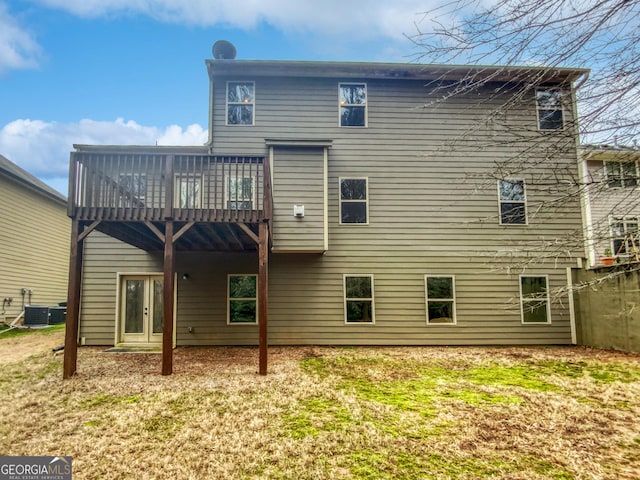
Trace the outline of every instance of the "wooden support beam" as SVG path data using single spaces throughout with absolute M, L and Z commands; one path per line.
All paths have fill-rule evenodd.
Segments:
M 149 221 L 144 221 L 145 225 L 159 238 L 161 242 L 165 243 L 165 236 L 153 223 Z
M 173 239 L 173 232 L 174 226 L 173 221 L 166 221 L 165 230 L 164 263 L 163 308 L 162 351 L 162 375 L 168 375 L 172 374 L 173 366 L 173 345 L 174 301 L 175 275 L 175 251 Z
M 232 225 L 232 223 L 227 223 L 225 224 L 226 230 L 229 234 L 229 237 L 235 242 L 238 247 L 239 252 L 240 251 L 244 250 L 244 245 L 238 236 L 234 231 Z
M 80 235 L 81 225 L 79 221 L 75 219 L 72 221 L 70 255 L 67 308 L 63 370 L 63 378 L 67 379 L 73 376 L 77 369 L 77 356 L 80 301 L 82 270 L 83 250 L 84 242 L 79 239 Z
M 179 229 L 173 237 L 173 241 L 174 243 L 185 233 L 197 222 L 193 221 L 190 221 Z
M 250 228 L 250 227 L 243 223 L 237 223 L 238 227 L 239 227 L 257 244 L 259 244 L 259 238 Z
M 259 332 L 259 375 L 267 375 L 268 351 L 268 275 L 269 251 L 269 226 L 267 222 L 261 222 L 259 225 L 259 250 L 258 281 L 258 310 Z
M 80 233 L 78 237 L 78 241 L 81 242 L 100 224 L 102 220 L 96 220 L 87 227 Z

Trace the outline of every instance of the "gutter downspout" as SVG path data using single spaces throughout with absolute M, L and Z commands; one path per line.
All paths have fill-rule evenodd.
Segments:
M 208 140 L 207 145 L 209 148 L 209 153 L 212 154 L 213 152 L 213 136 L 214 132 L 213 130 L 214 98 L 214 82 L 212 73 L 209 64 L 207 64 L 208 75 L 210 80 L 209 95 L 209 107 L 208 130 Z

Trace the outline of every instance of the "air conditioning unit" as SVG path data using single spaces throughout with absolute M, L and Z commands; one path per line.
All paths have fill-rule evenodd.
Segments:
M 47 325 L 49 322 L 49 307 L 45 306 L 38 306 L 26 305 L 23 325 Z

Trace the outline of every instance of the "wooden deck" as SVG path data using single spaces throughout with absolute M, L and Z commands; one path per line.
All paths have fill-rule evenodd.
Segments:
M 258 264 L 259 373 L 267 374 L 267 338 L 268 264 L 271 239 L 272 197 L 270 164 L 268 158 L 252 156 L 215 156 L 203 154 L 170 154 L 141 152 L 133 146 L 130 150 L 93 147 L 88 151 L 80 150 L 71 154 L 69 185 L 68 215 L 72 220 L 72 230 L 63 377 L 70 378 L 77 371 L 77 350 L 84 239 L 95 229 L 146 251 L 163 251 L 163 304 L 162 375 L 170 375 L 173 369 L 173 338 L 175 283 L 175 251 L 255 251 Z
M 270 220 L 271 202 L 270 178 L 265 178 L 265 172 L 269 172 L 268 158 L 251 156 L 171 155 L 118 152 L 72 152 L 71 157 L 68 215 L 81 224 L 100 231 L 144 250 L 162 250 L 165 222 L 173 220 L 177 232 L 182 232 L 176 242 L 177 250 L 210 251 L 237 251 L 257 249 L 255 239 L 259 233 L 258 223 Z

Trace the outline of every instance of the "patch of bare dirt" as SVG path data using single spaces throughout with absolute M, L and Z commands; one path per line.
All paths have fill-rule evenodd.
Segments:
M 64 344 L 64 330 L 57 330 L 53 332 L 35 332 L 30 334 L 0 339 L 0 364 L 4 364 L 21 361 L 33 355 L 47 352 L 51 352 L 53 348 Z

